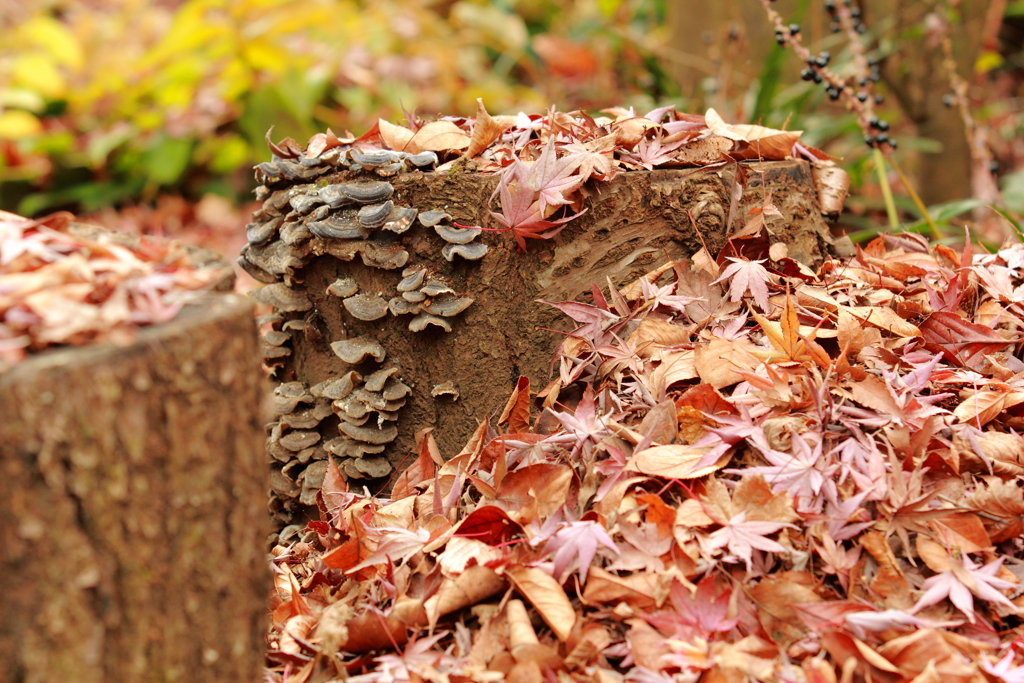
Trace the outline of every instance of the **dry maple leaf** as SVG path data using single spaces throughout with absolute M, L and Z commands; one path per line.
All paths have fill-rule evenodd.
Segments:
M 554 553 L 554 574 L 561 581 L 575 559 L 581 585 L 586 584 L 588 570 L 597 551 L 598 545 L 604 546 L 616 554 L 620 553 L 617 546 L 601 525 L 593 521 L 588 520 L 564 523 L 548 541 L 544 549 L 546 553 Z
M 998 578 L 996 574 L 1005 559 L 1001 557 L 983 566 L 978 565 L 965 555 L 962 559 L 962 567 L 954 567 L 925 580 L 922 588 L 925 592 L 910 611 L 911 615 L 928 606 L 933 605 L 947 598 L 966 615 L 972 624 L 976 621 L 972 594 L 982 600 L 997 603 L 1009 608 L 1012 612 L 1016 612 L 1016 606 L 999 591 L 1015 587 L 1015 583 Z
M 732 262 L 712 284 L 716 284 L 731 279 L 730 292 L 730 299 L 735 302 L 739 302 L 748 290 L 762 311 L 768 313 L 770 309 L 767 284 L 770 280 L 770 276 L 767 270 L 759 264 L 765 263 L 765 259 L 753 261 L 729 256 L 728 260 Z
M 777 542 L 765 537 L 784 528 L 796 528 L 793 524 L 762 521 L 747 521 L 747 510 L 738 513 L 726 522 L 722 528 L 709 535 L 706 544 L 707 551 L 713 552 L 726 547 L 729 554 L 722 559 L 725 561 L 732 561 L 736 558 L 743 560 L 749 571 L 753 549 L 777 553 L 785 553 L 789 550 Z

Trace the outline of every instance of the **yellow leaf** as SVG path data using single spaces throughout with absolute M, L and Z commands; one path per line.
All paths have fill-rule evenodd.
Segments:
M 66 81 L 54 62 L 43 54 L 35 52 L 21 53 L 15 58 L 12 70 L 13 80 L 21 85 L 32 89 L 47 98 L 56 99 L 63 97 L 66 91 Z
M 42 130 L 42 126 L 38 118 L 31 113 L 19 110 L 7 110 L 0 113 L 0 139 L 9 140 L 16 140 L 39 134 Z
M 63 24 L 50 16 L 37 15 L 21 26 L 21 34 L 32 43 L 44 49 L 49 56 L 59 63 L 74 69 L 80 69 L 84 62 L 83 53 L 79 42 L 75 35 Z
M 1002 55 L 994 51 L 983 51 L 978 57 L 973 68 L 977 74 L 985 74 L 1003 65 L 1004 61 Z

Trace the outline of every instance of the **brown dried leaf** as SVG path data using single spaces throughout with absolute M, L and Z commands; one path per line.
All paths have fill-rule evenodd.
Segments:
M 482 98 L 477 98 L 477 112 L 470 142 L 463 154 L 464 158 L 472 158 L 477 156 L 486 149 L 496 140 L 500 137 L 504 130 L 514 125 L 515 120 L 510 117 L 503 117 L 495 118 L 490 116 L 485 107 Z
M 704 476 L 723 468 L 731 458 L 729 454 L 724 455 L 713 464 L 694 470 L 694 466 L 701 461 L 710 449 L 711 446 L 665 445 L 645 449 L 633 455 L 626 467 L 627 470 L 670 479 L 692 479 Z
M 695 367 L 702 381 L 717 389 L 733 385 L 743 380 L 741 372 L 753 372 L 762 362 L 753 354 L 758 348 L 747 339 L 733 339 L 714 338 L 706 345 L 698 346 L 695 350 Z
M 397 151 L 404 151 L 414 154 L 424 151 L 413 140 L 415 133 L 409 128 L 391 123 L 380 118 L 377 123 L 381 139 L 386 144 L 389 149 Z
M 512 581 L 518 591 L 532 604 L 560 641 L 565 641 L 569 636 L 576 621 L 576 613 L 563 588 L 552 576 L 541 569 L 518 566 L 507 568 L 506 574 Z
M 498 424 L 507 424 L 512 433 L 527 433 L 530 429 L 531 418 L 530 381 L 527 376 L 520 376 L 516 386 L 506 404 L 498 420 Z
M 413 145 L 421 151 L 431 151 L 440 152 L 465 149 L 469 146 L 471 139 L 468 134 L 451 121 L 434 121 L 426 124 L 416 131 L 407 146 Z
M 983 482 L 965 502 L 964 506 L 983 514 L 982 519 L 992 543 L 998 543 L 1024 535 L 1024 497 L 1019 479 L 1007 481 L 996 477 L 983 477 Z

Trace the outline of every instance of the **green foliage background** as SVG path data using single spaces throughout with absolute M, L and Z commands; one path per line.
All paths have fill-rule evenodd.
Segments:
M 515 2 L 396 0 L 189 0 L 179 3 L 112 0 L 98 3 L 40 3 L 4 20 L 0 50 L 0 207 L 29 215 L 60 207 L 89 211 L 131 198 L 150 198 L 167 189 L 195 196 L 208 192 L 241 196 L 248 188 L 248 166 L 267 157 L 263 136 L 273 125 L 275 137 L 292 136 L 300 141 L 326 128 L 362 132 L 379 118 L 402 119 L 404 107 L 426 114 L 473 114 L 477 96 L 494 112 L 540 111 L 556 100 L 563 106 L 653 105 L 651 47 L 665 38 L 658 22 L 664 1 L 604 0 L 571 3 L 542 0 Z M 551 32 L 586 45 L 605 76 L 595 83 L 570 85 L 547 76 L 535 49 L 535 39 Z
M 708 30 L 706 45 L 679 46 L 671 35 L 670 0 L 30 0 L 0 7 L 0 208 L 32 216 L 61 208 L 84 212 L 175 194 L 193 201 L 213 193 L 244 204 L 252 185 L 250 166 L 268 157 L 263 136 L 272 126 L 275 139 L 290 136 L 300 141 L 329 127 L 337 133 L 366 131 L 378 117 L 400 122 L 409 110 L 428 117 L 439 114 L 472 115 L 479 97 L 492 113 L 583 108 L 594 111 L 611 106 L 635 106 L 639 113 L 666 103 L 698 114 L 713 105 L 729 119 L 805 129 L 805 140 L 842 159 L 860 193 L 850 204 L 847 227 L 873 234 L 877 224 L 870 216 L 882 206 L 871 163 L 856 121 L 812 84 L 799 80 L 794 56 L 774 46 L 763 60 L 751 60 L 748 39 L 758 27 L 735 22 Z M 812 50 L 831 50 L 836 72 L 851 74 L 851 58 L 843 37 L 824 30 L 820 2 L 785 0 L 777 4 L 788 20 L 807 21 L 805 35 Z M 1021 100 L 992 95 L 976 114 L 981 121 L 992 123 L 994 144 L 1003 144 L 1012 169 L 1024 153 L 1014 141 L 1024 137 Z M 892 121 L 904 154 L 937 149 L 942 142 L 918 138 L 889 101 L 879 113 Z M 983 82 L 988 72 L 1012 80 L 1024 70 L 1024 52 L 1005 57 L 988 50 L 975 66 Z M 899 51 L 900 40 L 922 40 L 921 35 L 894 35 L 883 18 L 864 38 L 877 58 Z M 1024 211 L 1024 174 L 1004 173 L 1007 209 Z M 704 65 L 701 75 L 681 89 L 673 76 L 683 51 Z M 909 222 L 922 217 L 908 199 L 900 205 Z M 1005 6 L 1008 19 L 1024 12 L 1019 1 Z

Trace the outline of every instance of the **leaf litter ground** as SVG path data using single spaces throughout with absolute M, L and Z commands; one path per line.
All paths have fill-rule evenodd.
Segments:
M 418 458 L 395 482 L 389 499 L 348 490 L 337 468 L 330 469 L 318 499 L 321 515 L 301 541 L 275 547 L 268 681 L 512 681 L 679 682 L 1024 681 L 1024 656 L 1020 614 L 1024 573 L 1024 362 L 1021 357 L 1024 316 L 1024 247 L 1010 244 L 995 254 L 958 253 L 911 235 L 878 238 L 847 261 L 826 261 L 815 273 L 770 253 L 764 227 L 753 214 L 754 234 L 734 237 L 716 261 L 701 251 L 691 262 L 674 262 L 619 290 L 593 288 L 592 303 L 550 301 L 578 324 L 556 352 L 557 378 L 535 394 L 523 377 L 499 418 L 483 421 L 459 455 L 443 461 L 428 429 L 418 435 Z

